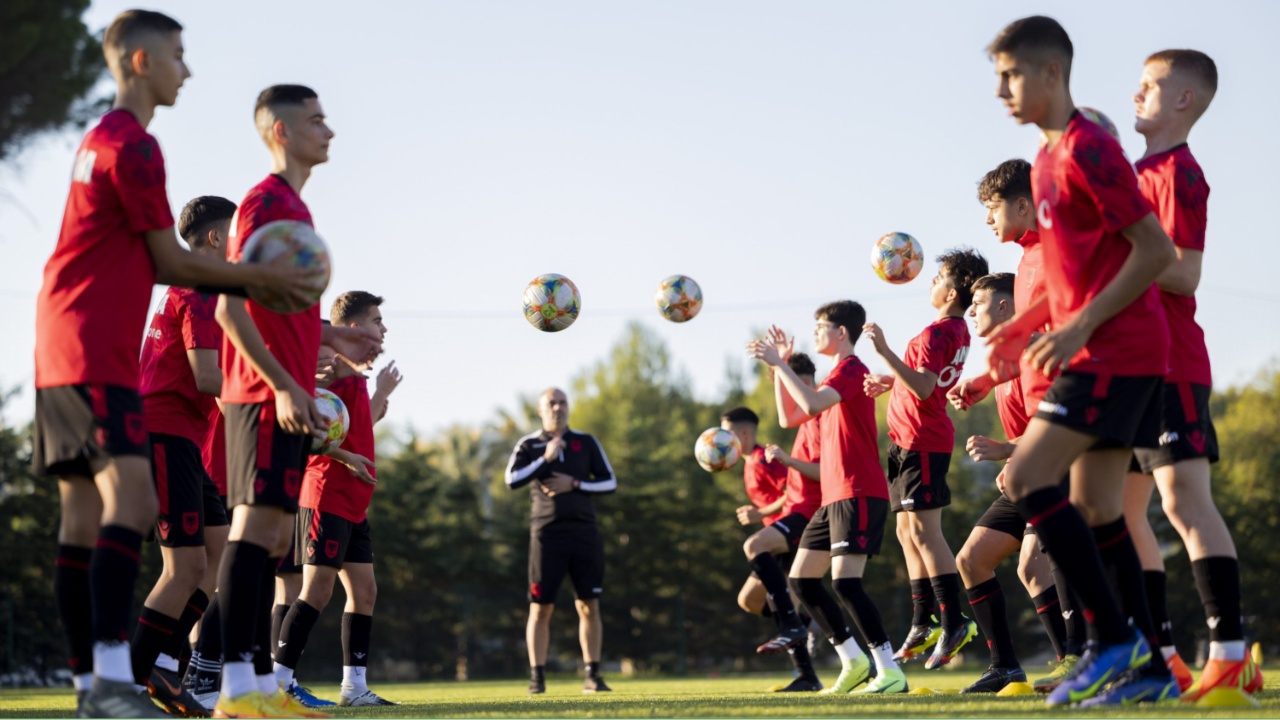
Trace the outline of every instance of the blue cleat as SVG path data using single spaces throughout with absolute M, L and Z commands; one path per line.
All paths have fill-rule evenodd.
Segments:
M 1095 646 L 1088 649 L 1073 671 L 1048 697 L 1047 704 L 1051 706 L 1075 704 L 1091 698 L 1098 694 L 1105 685 L 1118 679 L 1122 673 L 1139 668 L 1151 659 L 1151 651 L 1147 641 L 1134 631 L 1128 640 L 1116 644 Z
M 1122 674 L 1120 678 L 1094 697 L 1079 704 L 1081 708 L 1112 706 L 1126 706 L 1142 703 L 1148 703 L 1178 699 L 1180 695 L 1179 685 L 1175 677 L 1158 678 L 1146 675 L 1140 671 L 1135 670 Z
M 329 707 L 338 705 L 337 703 L 314 696 L 309 689 L 302 686 L 295 681 L 285 688 L 285 692 L 304 705 L 309 708 Z

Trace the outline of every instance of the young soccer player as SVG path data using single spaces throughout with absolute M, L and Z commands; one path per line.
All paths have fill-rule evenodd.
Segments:
M 161 13 L 131 9 L 115 17 L 103 36 L 103 50 L 117 90 L 114 108 L 88 131 L 78 151 L 58 243 L 46 267 L 38 299 L 35 359 L 36 406 L 33 463 L 35 473 L 58 478 L 62 512 L 54 584 L 82 714 L 100 717 L 152 717 L 159 712 L 147 697 L 136 694 L 127 635 L 142 536 L 155 522 L 158 501 L 151 477 L 147 428 L 139 393 L 138 352 L 146 328 L 152 285 L 276 286 L 297 297 L 316 284 L 316 274 L 289 267 L 291 257 L 266 265 L 238 267 L 185 250 L 178 244 L 165 190 L 165 167 L 160 147 L 146 129 L 158 106 L 172 106 L 190 73 L 184 61 L 180 23 Z
M 940 269 L 930 288 L 930 303 L 938 312 L 937 319 L 909 342 L 905 355 L 900 358 L 889 348 L 881 328 L 870 322 L 863 329 L 878 355 L 891 367 L 891 375 L 868 374 L 864 389 L 871 399 L 891 391 L 887 419 L 892 442 L 888 459 L 891 509 L 896 512 L 896 534 L 902 546 L 911 583 L 913 614 L 911 631 L 894 657 L 906 662 L 926 651 L 931 637 L 936 639 L 934 650 L 925 663 L 926 670 L 943 666 L 977 634 L 977 624 L 961 615 L 960 598 L 961 581 L 951 549 L 942 533 L 941 510 L 951 503 L 946 477 L 954 444 L 954 429 L 946 411 L 946 391 L 959 380 L 969 348 L 969 333 L 963 317 L 972 300 L 971 285 L 988 271 L 987 261 L 973 249 L 951 250 L 938 258 Z M 932 633 L 931 624 L 935 598 L 941 617 L 941 633 Z
M 861 579 L 868 559 L 879 551 L 888 510 L 888 487 L 879 460 L 874 401 L 863 392 L 862 383 L 868 371 L 852 350 L 866 320 L 865 311 L 857 302 L 843 300 L 822 305 L 815 313 L 817 324 L 814 335 L 816 352 L 833 358 L 834 367 L 817 389 L 807 386 L 786 362 L 795 342 L 775 327 L 768 337 L 748 344 L 749 355 L 773 367 L 775 391 L 781 425 L 791 428 L 818 419 L 821 436 L 820 476 L 822 504 L 805 529 L 790 572 L 790 587 L 836 649 L 843 666 L 837 681 L 822 693 L 848 693 L 868 680 L 871 663 L 852 637 L 837 605 L 823 588 L 821 578 L 831 567 L 834 590 L 859 629 L 872 654 L 878 671 L 875 680 L 857 693 L 876 694 L 905 693 L 908 689 L 906 678 L 897 665 L 877 607 L 864 589 Z
M 789 652 L 797 673 L 796 679 L 779 690 L 786 692 L 821 691 L 822 686 L 815 673 L 805 641 L 808 636 L 806 625 L 795 608 L 787 584 L 785 571 L 777 556 L 788 553 L 798 542 L 812 512 L 783 512 L 792 493 L 789 486 L 790 472 L 781 459 L 784 455 L 794 464 L 799 462 L 777 448 L 771 453 L 757 442 L 758 416 L 748 408 L 738 407 L 722 415 L 722 427 L 734 433 L 743 445 L 744 481 L 751 504 L 738 508 L 737 515 L 741 524 L 747 526 L 760 522 L 765 527 L 749 536 L 742 546 L 753 572 L 739 592 L 738 605 L 748 612 L 772 617 L 781 632 L 780 636 L 759 647 L 758 652 L 769 654 L 785 650 Z M 817 476 L 816 463 L 805 463 L 804 467 Z M 816 460 L 816 447 L 812 452 Z
M 1153 487 L 1159 487 L 1165 511 L 1186 545 L 1210 632 L 1209 660 L 1196 691 L 1184 694 L 1184 700 L 1197 700 L 1212 689 L 1231 686 L 1253 693 L 1263 688 L 1261 675 L 1248 657 L 1243 640 L 1239 568 L 1232 536 L 1213 500 L 1210 488 L 1210 464 L 1218 459 L 1218 444 L 1208 405 L 1211 388 L 1211 371 L 1203 332 L 1195 319 L 1197 290 L 1204 247 L 1209 186 L 1186 142 L 1190 132 L 1210 103 L 1217 88 L 1217 67 L 1211 58 L 1200 51 L 1175 49 L 1158 52 L 1146 59 L 1136 100 L 1136 128 L 1146 139 L 1146 150 L 1137 164 L 1139 186 L 1176 246 L 1177 260 L 1156 278 L 1172 341 L 1169 374 L 1164 378 L 1160 446 L 1134 451 L 1142 472 L 1129 474 L 1126 490 L 1126 517 L 1143 563 L 1149 600 L 1163 655 L 1185 693 L 1193 678 L 1175 649 L 1166 606 L 1164 564 L 1146 515 Z
M 344 667 L 339 706 L 395 705 L 369 690 L 364 677 L 369 655 L 373 610 L 376 594 L 371 536 L 367 512 L 376 483 L 373 425 L 384 410 L 390 392 L 399 381 L 399 375 L 381 374 L 374 395 L 370 397 L 367 380 L 360 372 L 368 367 L 351 365 L 345 358 L 359 351 L 340 340 L 332 347 L 339 359 L 337 378 L 327 387 L 346 404 L 350 418 L 347 437 L 338 449 L 310 458 L 304 479 L 299 515 L 295 527 L 296 562 L 303 564 L 303 582 L 299 598 L 293 603 L 279 634 L 276 677 L 287 690 L 306 703 L 295 691 L 294 673 L 313 627 L 331 597 L 336 579 L 341 579 L 347 598 L 342 623 Z M 381 309 L 382 298 L 360 290 L 341 294 L 331 308 L 331 322 L 337 326 L 359 326 L 385 338 Z
M 1038 125 L 1045 138 L 1031 175 L 1044 254 L 1047 295 L 993 333 L 993 370 L 1004 377 L 1025 351 L 1034 370 L 1056 377 L 1006 468 L 1006 490 L 1069 580 L 1091 618 L 1099 644 L 1047 698 L 1051 705 L 1093 700 L 1096 704 L 1150 701 L 1179 696 L 1178 687 L 1162 660 L 1153 661 L 1147 636 L 1154 637 L 1140 565 L 1122 513 L 1123 482 L 1133 447 L 1153 446 L 1158 435 L 1160 389 L 1168 361 L 1169 333 L 1154 281 L 1174 258 L 1173 247 L 1140 191 L 1135 176 L 1116 140 L 1076 111 L 1068 84 L 1074 48 L 1064 29 L 1052 18 L 1033 16 L 1010 23 L 988 47 L 999 81 L 997 93 L 1018 123 Z M 1071 500 L 1056 484 L 1070 469 Z M 1052 329 L 1028 344 L 1032 332 L 1048 321 Z
M 170 287 L 152 320 L 143 346 L 140 364 L 140 391 L 150 436 L 154 477 L 160 506 L 155 532 L 162 551 L 163 571 L 144 605 L 133 635 L 132 654 L 135 681 L 148 687 L 151 696 L 176 715 L 203 714 L 204 708 L 182 685 L 177 663 L 191 630 L 205 612 L 216 580 L 216 569 L 229 532 L 225 506 L 214 483 L 205 470 L 200 447 L 209 433 L 210 409 L 216 410 L 222 379 L 218 358 L 223 335 L 213 316 L 217 298 L 193 289 Z M 194 252 L 224 258 L 230 223 L 237 206 L 228 199 L 206 195 L 188 202 L 180 215 L 178 231 Z
M 994 568 L 1016 548 L 1005 543 L 1005 538 L 1021 539 L 1020 575 L 1053 644 L 1057 662 L 1052 673 L 1035 681 L 1036 690 L 1049 693 L 1074 667 L 1084 649 L 1085 629 L 1083 614 L 1076 611 L 1068 585 L 1050 557 L 1051 582 L 1047 581 L 1031 559 L 1044 556 L 1033 532 L 1024 534 L 1025 522 L 1003 491 L 979 522 L 956 560 L 969 589 L 994 576 Z M 1045 294 L 1043 260 L 1031 188 L 1031 164 L 1021 159 L 1010 159 L 986 174 L 979 183 L 978 198 L 987 210 L 986 220 L 1000 243 L 1017 243 L 1023 250 L 1015 279 L 1010 308 L 1028 307 Z M 975 460 L 1005 459 L 1012 450 L 1012 439 L 1020 436 L 1051 382 L 1042 374 L 1020 366 L 1017 377 L 1001 385 L 997 392 L 997 407 L 1010 443 L 1000 443 L 980 436 L 967 442 L 967 450 Z M 957 383 L 947 395 L 958 410 L 965 410 L 991 392 L 994 385 L 986 374 Z M 990 641 L 999 644 L 986 627 L 982 628 Z M 989 334 L 994 328 L 983 322 L 983 333 Z

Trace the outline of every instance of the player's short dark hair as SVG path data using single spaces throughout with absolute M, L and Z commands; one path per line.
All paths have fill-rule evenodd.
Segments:
M 952 288 L 956 290 L 961 307 L 968 307 L 972 302 L 972 286 L 977 279 L 989 273 L 988 261 L 977 251 L 966 246 L 947 251 L 937 258 L 937 261 L 948 277 Z
M 746 423 L 758 428 L 759 423 L 759 417 L 755 412 L 746 407 L 736 407 L 723 413 L 721 417 L 722 422 L 726 422 L 733 424 Z
M 1161 61 L 1168 63 L 1172 69 L 1181 72 L 1186 72 L 1203 83 L 1212 94 L 1216 92 L 1218 84 L 1218 74 L 1216 64 L 1211 57 L 1200 51 L 1189 49 L 1166 49 L 1152 54 L 1146 59 L 1146 63 Z
M 237 207 L 234 202 L 219 196 L 200 196 L 189 201 L 181 211 L 177 227 L 179 236 L 195 250 L 205 244 L 205 234 L 217 224 L 229 221 L 235 214 Z
M 297 84 L 278 84 L 266 88 L 259 94 L 255 103 L 254 112 L 255 123 L 259 124 L 261 132 L 267 130 L 261 126 L 262 113 L 269 112 L 273 118 L 278 115 L 279 110 L 283 107 L 297 107 L 303 105 L 307 99 L 318 99 L 318 94 L 312 89 L 306 86 Z
M 330 318 L 333 325 L 344 325 L 350 322 L 357 321 L 373 308 L 378 307 L 383 303 L 384 298 L 365 291 L 350 291 L 340 295 L 335 299 L 331 309 Z
M 971 286 L 971 292 L 975 294 L 982 290 L 988 290 L 994 295 L 1003 294 L 1012 296 L 1014 292 L 1015 274 L 1006 272 L 985 275 L 977 279 Z
M 1026 58 L 1042 64 L 1051 56 L 1056 56 L 1063 61 L 1063 76 L 1068 79 L 1073 55 L 1073 45 L 1065 29 L 1053 18 L 1038 15 L 1023 18 L 1015 21 L 1004 27 L 986 49 L 989 56 L 993 57 L 998 54 L 1003 53 Z
M 851 342 L 855 342 L 862 332 L 862 328 L 866 321 L 866 313 L 864 307 L 855 301 L 847 300 L 839 300 L 824 304 L 817 309 L 814 314 L 815 319 L 828 321 L 835 325 L 845 327 Z
M 1003 162 L 994 169 L 985 174 L 978 184 L 978 199 L 982 204 L 997 199 L 1011 201 L 1021 197 L 1033 202 L 1031 182 L 1031 164 L 1024 159 L 1014 158 Z
M 816 375 L 816 368 L 811 358 L 806 353 L 793 353 L 787 360 L 788 365 L 798 376 L 812 376 Z
M 148 34 L 163 34 L 183 31 L 183 26 L 171 17 L 162 13 L 148 10 L 132 9 L 121 12 L 115 17 L 105 31 L 102 44 L 105 58 L 110 63 L 123 60 L 136 46 L 140 38 Z M 122 63 L 121 68 L 127 71 L 127 63 Z

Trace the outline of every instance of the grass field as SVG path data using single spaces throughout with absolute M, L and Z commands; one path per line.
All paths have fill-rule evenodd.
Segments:
M 1005 698 L 954 695 L 955 691 L 976 677 L 976 671 L 933 673 L 917 670 L 907 673 L 912 687 L 929 687 L 944 694 L 927 696 L 843 697 L 767 693 L 762 690 L 789 677 L 761 675 L 689 678 L 608 678 L 615 692 L 591 696 L 581 695 L 581 681 L 571 677 L 550 677 L 545 696 L 528 697 L 523 680 L 389 684 L 374 685 L 381 695 L 404 703 L 400 707 L 336 711 L 334 717 L 589 717 L 913 717 L 1045 717 L 1065 715 L 1083 717 L 1280 717 L 1280 690 L 1266 690 L 1261 696 L 1262 709 L 1205 709 L 1174 702 L 1114 712 L 1047 711 L 1041 697 Z M 70 690 L 0 690 L 0 717 L 70 717 L 74 703 Z M 336 696 L 336 688 L 312 687 L 320 696 Z

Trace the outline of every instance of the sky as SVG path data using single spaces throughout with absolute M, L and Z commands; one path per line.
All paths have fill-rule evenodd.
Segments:
M 328 164 L 317 168 L 302 193 L 335 260 L 324 308 L 343 290 L 364 289 L 386 297 L 387 352 L 406 377 L 390 401 L 388 420 L 429 434 L 455 424 L 476 425 L 605 358 L 630 321 L 639 321 L 663 340 L 701 399 L 713 400 L 728 388 L 727 367 L 751 371 L 743 346 L 772 322 L 800 336 L 801 349 L 812 349 L 813 310 L 828 299 L 859 299 L 897 352 L 936 316 L 927 298 L 937 253 L 966 244 L 986 254 L 993 271 L 1014 271 L 1020 250 L 996 244 L 976 197 L 976 181 L 1005 158 L 1035 156 L 1037 130 L 1015 125 L 994 96 L 995 76 L 983 49 L 1002 26 L 1024 14 L 1047 13 L 1062 22 L 1074 41 L 1073 96 L 1115 120 L 1130 159 L 1142 156 L 1131 102 L 1146 55 L 1162 48 L 1191 46 L 1215 57 L 1221 78 L 1218 95 L 1189 140 L 1212 188 L 1199 308 L 1218 387 L 1246 383 L 1280 353 L 1275 327 L 1280 295 L 1274 279 L 1280 251 L 1265 211 L 1280 193 L 1275 72 L 1280 66 L 1280 4 L 1233 2 L 929 2 L 498 1 L 353 3 L 328 0 L 198 3 L 156 0 L 148 5 L 180 20 L 192 73 L 175 108 L 161 108 L 149 128 L 163 147 L 174 216 L 190 197 L 214 193 L 237 201 L 269 171 L 269 158 L 252 125 L 253 99 L 268 84 L 303 83 L 316 88 L 335 134 Z M 43 136 L 0 167 L 0 297 L 7 306 L 0 388 L 22 391 L 4 410 L 10 423 L 31 417 L 35 302 L 44 264 L 56 242 L 80 130 Z M 529 280 L 547 271 L 569 276 L 582 292 L 582 316 L 563 333 L 540 333 L 523 320 L 520 297 Z M 918 280 L 898 287 L 877 280 L 867 261 L 872 242 L 891 230 L 914 234 L 930 259 Z M 703 288 L 705 307 L 694 321 L 676 325 L 659 317 L 652 297 L 661 278 L 680 272 Z M 129 4 L 95 1 L 84 18 L 96 30 Z M 857 347 L 873 372 L 888 369 L 865 342 Z M 983 350 L 972 352 L 965 375 L 982 371 Z

